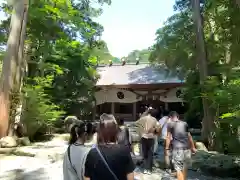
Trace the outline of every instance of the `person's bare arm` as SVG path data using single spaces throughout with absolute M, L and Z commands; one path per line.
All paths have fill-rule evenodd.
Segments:
M 161 124 L 156 120 L 158 119 L 154 118 L 155 120 L 154 130 L 155 128 L 155 133 L 158 137 L 161 133 L 162 129 Z
M 169 130 L 168 128 L 167 130 L 167 134 L 166 141 L 165 150 L 169 150 L 170 148 L 170 144 L 172 135 L 170 131 Z
M 188 137 L 190 144 L 191 149 L 194 154 L 196 151 L 195 145 L 190 132 L 188 132 Z
M 134 180 L 134 172 L 127 174 L 127 180 Z
M 163 127 L 159 126 L 156 131 L 157 136 L 161 136 L 162 132 L 162 128 Z
M 90 180 L 90 178 L 88 177 L 84 177 L 84 180 Z
M 197 152 L 196 151 L 195 145 L 190 132 L 189 129 L 189 128 L 188 124 L 186 124 L 186 128 L 188 133 L 188 138 L 190 145 L 190 147 L 193 153 Z

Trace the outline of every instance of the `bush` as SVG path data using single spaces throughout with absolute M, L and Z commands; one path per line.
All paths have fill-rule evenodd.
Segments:
M 51 128 L 53 127 L 55 120 L 56 122 L 63 112 L 59 110 L 59 107 L 52 103 L 47 96 L 44 91 L 44 85 L 43 87 L 41 83 L 46 83 L 43 79 L 42 82 L 37 84 L 38 85 L 27 85 L 24 89 L 25 94 L 24 96 L 25 102 L 22 117 L 22 121 L 26 127 L 27 131 L 27 136 L 32 140 L 36 134 L 41 135 L 46 133 L 47 132 L 51 132 Z
M 239 124 L 240 120 L 239 118 L 227 118 L 220 120 L 220 122 L 219 127 L 217 131 L 217 136 L 218 148 L 217 150 L 226 154 L 239 155 L 240 153 L 240 149 L 238 148 L 240 145 L 240 135 L 239 137 L 240 128 Z

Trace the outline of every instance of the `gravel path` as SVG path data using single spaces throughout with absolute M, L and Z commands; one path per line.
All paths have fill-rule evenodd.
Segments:
M 61 180 L 62 178 L 62 163 L 61 161 L 53 163 L 49 162 L 51 161 L 42 160 L 39 158 L 30 157 L 12 156 L 8 156 L 6 157 L 1 159 L 0 162 L 0 179 L 3 180 L 55 180 Z
M 30 157 L 7 156 L 7 157 L 1 159 L 0 162 L 0 179 L 3 180 L 62 180 L 62 161 L 58 161 L 54 163 L 47 162 L 38 158 Z M 173 177 L 172 177 L 164 172 L 163 170 L 159 169 L 155 169 L 153 174 L 151 175 L 144 175 L 140 173 L 137 173 L 136 179 L 149 180 L 177 180 Z M 227 180 L 226 178 L 222 179 L 219 178 L 207 177 L 196 172 L 191 172 L 190 170 L 188 180 Z M 227 179 L 230 180 L 234 180 L 232 179 Z
M 62 160 L 58 158 L 54 160 L 50 158 L 50 160 L 48 154 L 46 157 L 46 152 L 51 152 L 50 154 L 54 153 L 54 151 L 62 154 L 65 150 L 67 146 L 62 143 L 53 143 L 45 143 L 39 144 L 35 147 L 28 147 L 34 151 L 38 150 L 37 154 L 42 151 L 43 156 L 32 157 L 14 156 L 0 156 L 0 179 L 3 180 L 63 180 L 62 171 Z M 143 180 L 177 180 L 168 174 L 167 174 L 162 170 L 156 167 L 151 175 L 145 175 L 140 172 L 138 168 L 136 170 L 136 179 Z M 189 171 L 189 176 L 188 180 L 236 180 L 231 178 L 227 179 L 225 177 L 224 179 L 218 178 L 208 177 L 201 174 L 197 172 Z M 161 158 L 161 152 L 160 155 Z

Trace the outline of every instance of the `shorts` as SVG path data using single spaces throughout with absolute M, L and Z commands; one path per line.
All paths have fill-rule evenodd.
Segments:
M 191 166 L 191 150 L 177 149 L 173 149 L 172 154 L 172 162 L 175 170 L 177 171 L 181 171 L 185 168 L 189 168 L 187 167 Z

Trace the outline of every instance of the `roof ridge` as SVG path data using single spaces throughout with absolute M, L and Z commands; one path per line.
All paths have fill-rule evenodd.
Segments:
M 110 66 L 123 66 L 132 65 L 136 66 L 141 65 L 149 65 L 147 64 L 151 65 L 151 63 L 149 62 L 143 62 L 138 64 L 134 63 L 127 63 L 124 65 L 121 64 L 123 63 L 114 63 Z M 104 67 L 109 66 L 109 64 L 98 64 L 97 67 Z
M 157 65 L 150 63 L 143 63 L 137 64 L 131 63 L 133 64 L 124 64 L 126 65 L 120 64 L 114 64 L 110 65 L 104 64 L 97 65 L 96 68 L 100 68 L 109 67 L 109 68 L 114 67 L 126 67 L 133 66 L 138 67 L 136 66 L 146 65 L 146 66 L 148 65 L 154 68 L 162 68 L 168 70 L 170 69 L 164 64 L 161 64 Z
M 100 76 L 100 78 L 97 83 L 97 85 L 107 85 L 136 84 L 151 84 L 172 83 L 182 83 L 183 81 L 181 78 L 176 75 L 171 73 L 167 67 L 162 64 L 163 65 L 158 65 L 150 63 L 144 63 L 146 64 L 142 64 L 136 65 L 137 64 L 113 65 L 113 67 L 112 67 L 108 65 L 101 66 L 96 68 Z

